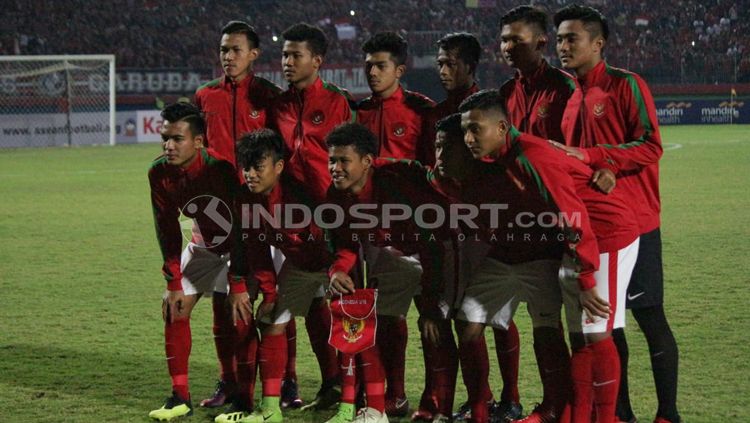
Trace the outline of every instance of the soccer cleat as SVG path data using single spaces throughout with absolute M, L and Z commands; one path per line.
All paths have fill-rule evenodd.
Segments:
M 521 418 L 523 414 L 523 409 L 521 404 L 509 401 L 503 401 L 499 402 L 495 402 L 490 409 L 490 420 L 494 423 L 501 423 L 512 422 Z
M 435 418 L 433 414 L 430 410 L 427 410 L 420 408 L 413 413 L 411 417 L 411 422 L 432 422 Z
M 407 398 L 386 398 L 385 403 L 385 413 L 393 417 L 406 417 L 408 413 L 409 409 L 409 403 Z
M 389 421 L 386 413 L 382 413 L 376 409 L 369 407 L 367 407 L 360 410 L 356 417 L 353 421 L 353 423 L 389 423 Z
M 283 417 L 282 413 L 280 409 L 272 410 L 261 410 L 253 412 L 252 414 L 238 421 L 238 423 L 279 423 L 283 422 Z
M 458 411 L 453 414 L 454 421 L 468 421 L 471 417 L 471 405 L 467 402 L 466 402 L 460 406 Z
M 215 391 L 211 397 L 203 400 L 199 403 L 201 407 L 212 408 L 220 407 L 233 401 L 233 398 L 235 389 L 234 384 L 232 384 L 219 380 L 216 385 Z
M 214 422 L 217 423 L 228 423 L 241 422 L 241 421 L 251 415 L 250 411 L 252 408 L 252 406 L 247 406 L 238 402 L 233 402 L 227 411 L 215 417 Z
M 340 403 L 338 407 L 337 413 L 330 419 L 324 423 L 348 423 L 353 421 L 355 417 L 356 410 L 354 404 L 344 403 Z
M 282 383 L 281 390 L 281 408 L 298 408 L 302 407 L 303 403 L 302 399 L 299 397 L 297 381 L 293 379 L 284 379 Z
M 451 422 L 451 418 L 442 414 L 439 413 L 435 415 L 432 421 L 432 423 L 447 423 Z
M 511 422 L 520 423 L 557 423 L 561 417 L 552 410 L 548 409 L 541 408 L 543 406 L 538 404 L 532 413 L 526 417 L 521 419 L 514 420 Z
M 300 409 L 303 410 L 307 410 L 311 409 L 320 410 L 326 410 L 330 409 L 340 401 L 341 392 L 339 387 L 335 385 L 329 386 L 323 385 L 318 392 L 314 400 Z
M 169 421 L 173 419 L 185 416 L 189 416 L 193 414 L 193 410 L 191 402 L 188 400 L 181 399 L 174 391 L 171 397 L 168 397 L 165 402 L 164 406 L 149 413 L 150 418 L 160 421 Z

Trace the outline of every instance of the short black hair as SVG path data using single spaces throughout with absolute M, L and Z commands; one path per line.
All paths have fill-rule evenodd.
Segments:
M 313 55 L 325 56 L 328 45 L 328 40 L 324 32 L 319 27 L 305 23 L 297 23 L 287 28 L 282 34 L 283 39 L 286 41 L 301 42 L 307 42 L 309 48 Z
M 378 157 L 378 143 L 375 137 L 367 127 L 357 123 L 345 123 L 336 127 L 326 138 L 327 148 L 352 146 L 357 153 L 361 156 L 369 154 Z
M 563 21 L 572 20 L 579 20 L 583 22 L 584 26 L 593 38 L 600 35 L 607 41 L 609 34 L 609 30 L 606 17 L 598 10 L 592 7 L 573 4 L 560 9 L 556 12 L 553 18 L 555 27 L 559 27 Z
M 160 114 L 165 121 L 174 122 L 184 121 L 188 123 L 192 136 L 205 135 L 206 126 L 205 121 L 199 108 L 195 105 L 189 102 L 178 102 L 166 105 Z
M 461 116 L 458 112 L 445 117 L 441 119 L 436 123 L 435 128 L 436 132 L 444 132 L 450 137 L 456 137 L 460 138 L 464 135 L 461 126 Z
M 505 99 L 498 89 L 486 89 L 473 94 L 465 99 L 459 106 L 459 112 L 464 113 L 476 109 L 484 111 L 495 110 L 500 112 L 507 117 L 507 111 L 505 103 Z
M 238 141 L 236 149 L 236 158 L 238 167 L 242 169 L 246 170 L 257 165 L 270 156 L 275 164 L 284 157 L 284 142 L 281 136 L 276 132 L 270 129 L 264 128 L 249 133 L 243 134 Z
M 480 60 L 482 50 L 478 39 L 474 34 L 463 32 L 457 33 L 450 33 L 444 36 L 437 41 L 438 47 L 446 51 L 457 50 L 457 55 L 463 62 L 471 67 L 472 75 L 475 71 Z
M 365 53 L 371 54 L 379 52 L 386 52 L 390 53 L 396 66 L 403 65 L 406 63 L 408 55 L 408 45 L 406 40 L 400 35 L 394 32 L 382 32 L 376 34 L 368 40 L 362 45 L 362 51 Z
M 512 9 L 500 18 L 500 27 L 514 23 L 519 21 L 527 24 L 536 26 L 541 34 L 546 34 L 548 27 L 548 17 L 546 12 L 539 8 L 529 5 L 522 5 Z
M 242 21 L 233 20 L 229 22 L 223 27 L 221 31 L 222 35 L 227 34 L 244 34 L 247 38 L 250 44 L 250 48 L 259 48 L 260 46 L 259 36 L 253 27 L 249 23 Z

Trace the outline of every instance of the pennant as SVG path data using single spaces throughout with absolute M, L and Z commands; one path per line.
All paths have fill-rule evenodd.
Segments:
M 331 329 L 329 337 L 329 344 L 340 352 L 348 354 L 355 354 L 374 346 L 376 341 L 377 317 L 376 311 L 377 289 L 357 289 L 354 294 L 340 296 L 330 301 L 331 323 Z

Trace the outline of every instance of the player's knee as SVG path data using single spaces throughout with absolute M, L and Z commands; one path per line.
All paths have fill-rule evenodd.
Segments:
M 477 323 L 466 323 L 461 326 L 460 332 L 460 342 L 465 344 L 472 343 L 478 340 L 483 334 L 484 329 L 484 325 Z

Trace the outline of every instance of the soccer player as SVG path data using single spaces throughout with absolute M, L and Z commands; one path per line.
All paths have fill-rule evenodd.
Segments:
M 594 169 L 593 181 L 602 191 L 623 190 L 639 219 L 641 233 L 638 259 L 628 291 L 628 305 L 642 330 L 648 343 L 659 405 L 655 422 L 680 422 L 676 403 L 678 376 L 678 348 L 663 310 L 663 282 L 660 227 L 660 204 L 658 178 L 658 161 L 662 153 L 658 122 L 652 97 L 647 85 L 640 77 L 632 72 L 612 67 L 602 59 L 609 33 L 607 20 L 601 13 L 591 7 L 569 6 L 558 11 L 553 18 L 557 29 L 557 51 L 563 66 L 574 71 L 581 88 L 570 99 L 563 121 L 563 129 L 569 153 L 582 159 Z M 628 351 L 623 330 L 615 330 L 614 335 L 622 365 L 622 374 L 618 404 L 618 418 L 623 421 L 635 421 L 628 396 L 627 373 Z
M 314 203 L 319 204 L 324 200 L 331 181 L 328 169 L 328 152 L 324 139 L 336 126 L 354 119 L 350 108 L 348 94 L 334 85 L 324 81 L 319 76 L 319 71 L 323 63 L 328 44 L 327 38 L 320 28 L 304 23 L 299 23 L 291 26 L 281 34 L 284 40 L 282 55 L 282 65 L 285 79 L 289 82 L 289 87 L 279 98 L 273 108 L 273 126 L 284 139 L 286 149 L 285 170 L 294 181 L 304 187 L 311 196 Z M 305 320 L 310 342 L 323 371 L 321 388 L 313 401 L 306 406 L 327 409 L 338 401 L 339 367 L 334 349 L 327 344 L 330 327 L 330 314 L 321 294 Z
M 291 217 L 284 208 L 288 205 L 313 207 L 307 194 L 301 186 L 291 182 L 284 174 L 284 143 L 282 138 L 272 130 L 264 129 L 243 136 L 238 145 L 237 154 L 238 166 L 242 169 L 245 183 L 235 199 L 236 216 L 243 216 L 242 206 L 247 206 L 248 220 L 253 226 L 242 232 L 232 251 L 229 300 L 234 320 L 251 321 L 252 317 L 252 304 L 258 284 L 264 297 L 255 318 L 264 322 L 258 356 L 264 396 L 259 410 L 251 414 L 252 403 L 244 404 L 244 410 L 234 410 L 216 417 L 215 422 L 283 422 L 280 398 L 287 357 L 285 327 L 298 315 L 307 315 L 316 293 L 328 283 L 327 270 L 333 260 L 333 255 L 328 250 L 323 230 L 312 222 L 306 226 L 289 228 L 285 222 Z M 271 254 L 271 245 L 281 250 L 286 258 L 277 277 Z M 262 218 L 256 207 L 271 217 Z M 251 290 L 247 286 L 247 280 L 252 282 Z
M 435 103 L 423 95 L 402 89 L 399 81 L 406 69 L 407 51 L 407 42 L 399 35 L 393 32 L 384 32 L 375 35 L 362 45 L 362 49 L 365 54 L 365 69 L 372 95 L 359 103 L 357 107 L 357 122 L 368 128 L 376 137 L 378 145 L 378 157 L 417 160 L 424 164 L 432 164 L 434 160 L 434 150 L 432 146 L 430 124 L 430 113 Z M 404 386 L 405 360 L 408 333 L 405 316 L 388 316 L 380 314 L 378 318 L 378 343 L 387 377 L 386 411 L 390 417 L 403 417 L 408 413 L 409 405 Z
M 210 142 L 210 147 L 221 157 L 235 165 L 235 144 L 240 135 L 267 126 L 269 108 L 272 102 L 281 92 L 280 88 L 261 77 L 254 75 L 252 68 L 254 62 L 260 54 L 260 41 L 255 29 L 244 21 L 231 21 L 221 29 L 220 51 L 219 55 L 224 75 L 199 87 L 195 96 L 196 103 L 203 113 L 206 121 L 206 137 Z M 212 296 L 214 322 L 213 329 L 216 348 L 221 368 L 221 375 L 215 392 L 212 397 L 201 401 L 201 407 L 218 407 L 230 402 L 235 393 L 237 384 L 235 350 L 234 329 L 226 310 L 226 294 L 218 293 Z
M 543 138 L 562 142 L 564 139 L 561 128 L 562 117 L 568 100 L 575 88 L 575 82 L 572 76 L 548 64 L 543 55 L 548 39 L 547 33 L 548 21 L 546 12 L 532 6 L 524 5 L 512 9 L 501 18 L 500 48 L 503 57 L 507 64 L 517 70 L 515 76 L 503 84 L 500 90 L 502 95 L 507 99 L 508 116 L 510 123 L 520 131 Z
M 457 112 L 458 107 L 465 98 L 479 90 L 475 80 L 476 72 L 481 55 L 481 46 L 475 35 L 467 33 L 450 33 L 438 40 L 438 50 L 436 62 L 441 84 L 446 92 L 447 96 L 445 100 L 439 103 L 434 109 L 435 121 Z
M 219 158 L 214 152 L 203 148 L 205 137 L 205 123 L 198 108 L 192 104 L 176 103 L 167 106 L 162 112 L 163 124 L 161 130 L 163 155 L 153 162 L 149 171 L 149 178 L 156 231 L 164 262 L 162 270 L 167 282 L 162 309 L 165 323 L 165 348 L 173 393 L 162 408 L 150 412 L 149 416 L 158 420 L 167 420 L 193 414 L 188 381 L 188 364 L 191 346 L 190 315 L 195 304 L 202 295 L 217 292 L 226 294 L 229 243 L 224 241 L 231 231 L 230 212 L 227 208 L 238 181 L 232 164 Z M 182 251 L 182 236 L 179 219 L 181 212 L 194 218 L 193 240 Z
M 355 286 L 349 274 L 353 269 L 361 245 L 368 268 L 367 278 L 378 290 L 378 315 L 405 315 L 415 294 L 419 293 L 417 305 L 421 315 L 435 319 L 442 314 L 438 306 L 443 284 L 442 260 L 443 256 L 443 241 L 451 240 L 449 231 L 441 226 L 433 230 L 420 228 L 414 217 L 396 218 L 389 224 L 389 207 L 395 204 L 401 205 L 398 216 L 404 211 L 411 212 L 422 206 L 442 207 L 446 211 L 444 198 L 431 189 L 424 167 L 413 161 L 386 159 L 376 159 L 377 143 L 372 133 L 360 124 L 346 124 L 333 131 L 327 139 L 333 184 L 328 196 L 331 202 L 340 206 L 346 212 L 342 227 L 334 230 L 333 240 L 336 245 L 336 259 L 329 272 L 331 279 L 330 289 L 335 293 L 345 294 L 353 292 Z M 359 354 L 365 363 L 361 364 L 367 396 L 367 408 L 363 409 L 356 421 L 387 421 L 384 399 L 384 376 L 380 370 L 380 348 L 370 348 Z M 371 229 L 353 229 L 358 222 L 351 208 L 358 205 L 367 205 L 373 214 L 384 213 Z M 354 403 L 353 380 L 345 378 L 343 386 L 342 403 Z

